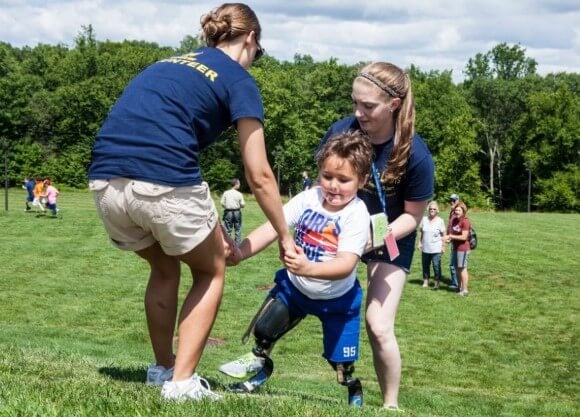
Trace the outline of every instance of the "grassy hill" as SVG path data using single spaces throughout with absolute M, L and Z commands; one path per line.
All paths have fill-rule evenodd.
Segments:
M 319 321 L 309 317 L 277 344 L 273 356 L 276 371 L 258 395 L 246 396 L 226 395 L 225 402 L 170 404 L 161 401 L 158 389 L 144 386 L 145 370 L 152 359 L 143 310 L 143 296 L 149 271 L 145 263 L 132 254 L 114 249 L 108 242 L 88 191 L 63 191 L 59 200 L 62 216 L 55 219 L 24 212 L 24 190 L 12 189 L 9 195 L 9 212 L 0 207 L 0 416 L 296 416 L 395 415 L 381 409 L 380 393 L 373 370 L 370 348 L 363 330 L 360 358 L 355 375 L 363 381 L 366 402 L 362 411 L 346 408 L 346 389 L 335 382 L 335 374 L 322 357 L 321 333 Z M 468 212 L 478 232 L 479 246 L 470 257 L 470 295 L 462 298 L 447 290 L 431 291 L 421 287 L 420 255 L 417 251 L 397 317 L 397 334 L 403 358 L 403 376 L 400 396 L 401 416 L 578 416 L 578 391 L 579 281 L 580 215 Z M 233 380 L 217 372 L 218 365 L 248 351 L 252 345 L 241 345 L 240 339 L 248 323 L 265 296 L 274 272 L 280 267 L 275 246 L 237 267 L 228 269 L 222 305 L 211 336 L 219 343 L 207 347 L 198 370 L 219 391 Z M 264 217 L 251 197 L 243 212 L 245 233 L 261 223 Z M 181 290 L 183 296 L 191 280 L 184 267 Z M 365 267 L 361 264 L 359 277 L 366 287 Z M 448 254 L 443 258 L 445 278 L 448 274 Z

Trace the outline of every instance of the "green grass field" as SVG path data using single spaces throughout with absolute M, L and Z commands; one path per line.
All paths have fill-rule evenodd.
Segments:
M 143 311 L 143 296 L 149 269 L 134 255 L 116 250 L 108 243 L 88 191 L 63 191 L 58 202 L 63 216 L 55 219 L 23 212 L 24 190 L 14 189 L 9 193 L 10 209 L 6 213 L 2 194 L 0 213 L 0 416 L 297 416 L 394 415 L 417 416 L 579 416 L 579 281 L 580 215 L 469 212 L 478 233 L 479 245 L 470 258 L 470 295 L 464 298 L 444 289 L 436 292 L 421 288 L 419 256 L 417 252 L 397 317 L 397 334 L 403 358 L 403 377 L 399 401 L 404 413 L 383 411 L 366 335 L 362 331 L 361 356 L 355 375 L 362 379 L 365 391 L 365 407 L 360 410 L 346 408 L 346 389 L 335 382 L 335 374 L 321 356 L 321 330 L 318 321 L 309 317 L 277 344 L 273 357 L 276 367 L 273 376 L 258 394 L 249 396 L 226 395 L 225 402 L 176 404 L 161 402 L 158 389 L 144 386 L 145 369 L 152 360 Z M 220 364 L 248 351 L 251 345 L 242 346 L 239 339 L 264 296 L 279 263 L 275 246 L 237 267 L 228 269 L 222 306 L 211 335 L 226 343 L 207 347 L 198 370 L 219 391 L 232 380 L 216 371 Z M 248 231 L 262 222 L 264 217 L 250 197 L 244 213 L 244 231 Z M 191 278 L 184 272 L 182 286 L 182 296 Z M 444 273 L 448 277 L 448 257 L 444 257 Z M 360 277 L 365 287 L 364 266 L 360 266 Z

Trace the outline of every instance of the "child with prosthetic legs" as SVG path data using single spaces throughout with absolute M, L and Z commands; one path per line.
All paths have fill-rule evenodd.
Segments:
M 270 354 L 275 343 L 309 314 L 319 317 L 323 329 L 324 357 L 336 372 L 338 382 L 348 388 L 350 405 L 362 406 L 362 388 L 359 380 L 353 377 L 354 363 L 358 358 L 362 291 L 356 276 L 356 268 L 368 239 L 370 217 L 364 204 L 357 196 L 357 191 L 364 185 L 369 174 L 373 151 L 367 139 L 359 132 L 349 132 L 332 137 L 320 150 L 317 156 L 319 184 L 297 195 L 284 206 L 285 219 L 289 227 L 294 227 L 297 253 L 284 256 L 285 267 L 275 274 L 275 285 L 252 321 L 244 339 L 253 333 L 256 343 L 252 353 L 220 367 L 221 371 L 231 376 L 242 377 L 249 371 L 259 371 L 254 377 L 230 387 L 235 392 L 252 392 L 267 380 L 274 368 Z M 271 225 L 266 223 L 255 230 L 245 239 L 229 259 L 229 264 L 235 264 L 260 252 L 275 240 L 276 235 Z

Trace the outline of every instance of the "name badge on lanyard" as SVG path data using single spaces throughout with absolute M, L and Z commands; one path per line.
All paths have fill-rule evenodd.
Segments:
M 400 254 L 396 240 L 393 235 L 391 231 L 390 227 L 388 227 L 388 219 L 386 203 L 386 199 L 382 189 L 382 185 L 379 179 L 378 172 L 374 163 L 373 162 L 372 168 L 372 172 L 377 191 L 383 210 L 384 221 L 385 225 L 383 231 L 384 229 L 383 240 L 390 258 L 392 260 L 396 259 Z M 373 235 L 373 245 L 377 239 Z

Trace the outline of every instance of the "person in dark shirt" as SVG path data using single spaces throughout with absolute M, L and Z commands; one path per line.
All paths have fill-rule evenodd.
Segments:
M 113 245 L 134 252 L 148 262 L 151 270 L 145 297 L 145 306 L 148 328 L 155 358 L 147 373 L 147 384 L 163 385 L 161 397 L 172 400 L 218 398 L 211 390 L 208 383 L 195 372 L 218 311 L 224 287 L 225 258 L 235 244 L 218 226 L 218 214 L 207 184 L 202 179 L 198 155 L 232 125 L 236 128 L 248 184 L 265 214 L 277 232 L 281 256 L 295 251 L 294 243 L 286 225 L 276 181 L 266 156 L 264 133 L 264 110 L 260 92 L 248 69 L 263 53 L 260 43 L 261 26 L 253 10 L 243 3 L 224 3 L 201 18 L 202 36 L 207 45 L 192 52 L 162 60 L 151 65 L 133 78 L 111 110 L 96 138 L 88 175 L 98 211 Z M 184 301 L 178 321 L 177 306 L 181 262 L 185 263 L 192 273 L 193 284 Z M 178 324 L 179 340 L 175 357 L 173 351 L 173 340 L 176 320 Z
M 389 225 L 387 240 L 392 249 L 395 238 L 400 255 L 391 257 L 385 244 L 363 255 L 362 259 L 367 265 L 368 282 L 366 316 L 367 331 L 373 352 L 375 369 L 383 397 L 384 408 L 398 409 L 398 396 L 401 373 L 401 358 L 394 330 L 395 317 L 405 281 L 410 268 L 415 246 L 416 230 L 433 192 L 434 180 L 434 167 L 431 155 L 423 140 L 414 132 L 415 108 L 409 75 L 392 63 L 374 62 L 363 67 L 354 79 L 351 95 L 354 115 L 334 123 L 322 140 L 323 144 L 334 133 L 352 130 L 360 130 L 365 133 L 374 148 L 373 174 L 363 189 L 359 192 L 359 196 L 365 203 L 371 215 L 386 213 Z

